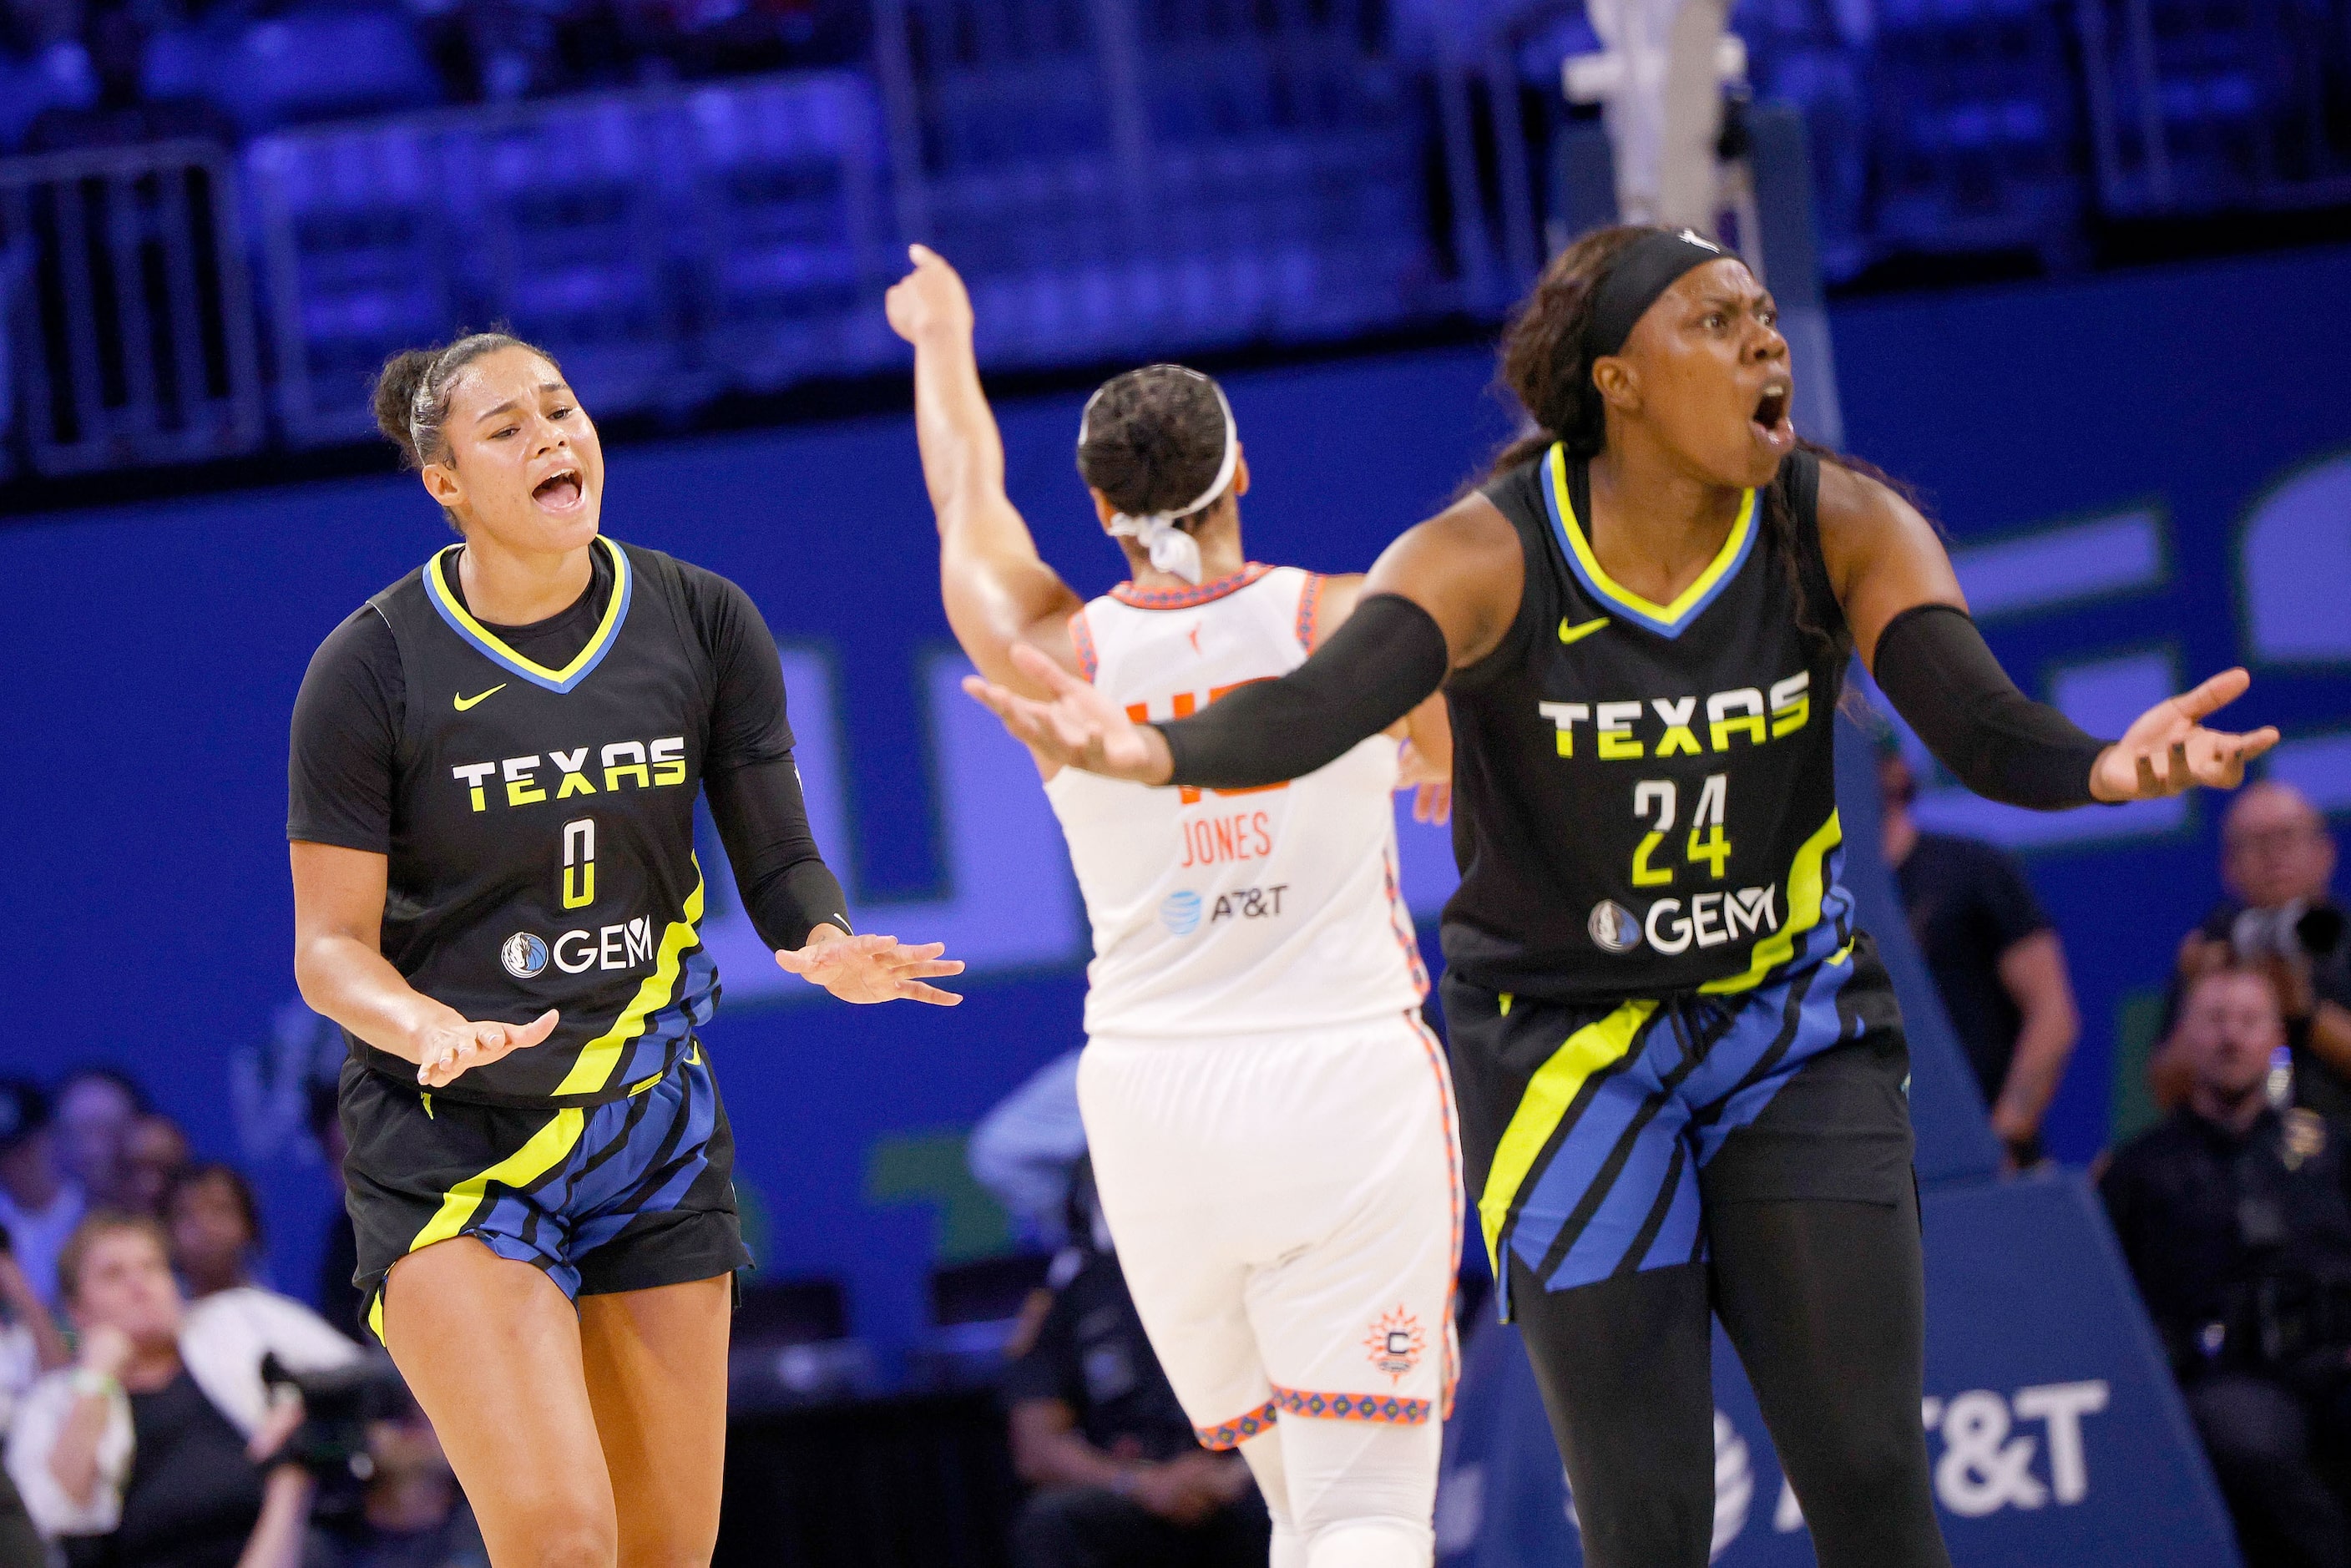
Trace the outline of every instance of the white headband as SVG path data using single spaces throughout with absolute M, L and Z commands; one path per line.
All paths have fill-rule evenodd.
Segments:
M 1197 514 L 1215 503 L 1233 482 L 1239 453 L 1235 420 L 1225 394 L 1213 380 L 1202 375 L 1217 396 L 1224 423 L 1223 455 L 1214 479 L 1199 497 L 1182 508 L 1137 517 L 1116 512 L 1109 522 L 1113 536 L 1135 538 L 1146 550 L 1155 569 L 1175 575 L 1196 587 L 1201 581 L 1203 568 L 1197 540 L 1176 525 L 1180 520 Z M 1080 442 L 1084 443 L 1092 409 L 1102 394 L 1100 390 L 1089 401 L 1081 416 Z

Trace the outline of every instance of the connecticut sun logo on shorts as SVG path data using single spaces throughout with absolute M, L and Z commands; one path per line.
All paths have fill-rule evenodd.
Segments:
M 535 935 L 518 932 L 511 936 L 501 945 L 500 955 L 503 967 L 517 978 L 527 979 L 538 977 L 549 963 L 549 950 L 544 941 Z
M 1381 1316 L 1371 1324 L 1364 1342 L 1372 1365 L 1398 1383 L 1417 1366 L 1426 1347 L 1426 1336 L 1417 1317 L 1401 1305 Z

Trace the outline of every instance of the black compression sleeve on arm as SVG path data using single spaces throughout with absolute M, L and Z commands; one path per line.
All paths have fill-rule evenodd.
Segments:
M 810 829 L 797 766 L 789 753 L 781 758 L 730 768 L 705 779 L 705 793 L 735 873 L 744 904 L 763 941 L 772 949 L 799 949 L 814 925 L 823 922 L 851 931 L 841 887 L 823 861 Z
M 1969 614 L 1954 606 L 1930 603 L 1904 611 L 1890 622 L 1877 642 L 1873 673 L 1877 685 L 1937 758 L 1972 791 L 1988 799 L 2037 810 L 2058 810 L 2095 803 L 2088 786 L 2092 767 L 2106 744 L 2086 734 L 2053 707 L 2026 698 L 2002 671 Z
M 1443 632 L 1425 609 L 1396 594 L 1378 594 L 1362 600 L 1326 643 L 1298 668 L 1280 679 L 1251 683 L 1218 700 L 1202 716 L 1157 727 L 1165 737 L 1174 764 L 1170 783 L 1217 789 L 1252 788 L 1283 782 L 1312 772 L 1405 716 L 1443 683 L 1450 663 Z

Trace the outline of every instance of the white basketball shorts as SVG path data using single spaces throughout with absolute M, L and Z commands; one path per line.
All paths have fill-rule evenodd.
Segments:
M 1440 1046 L 1415 1013 L 1316 1030 L 1208 1039 L 1093 1038 L 1081 1056 L 1077 1084 L 1100 1196 L 1124 1275 L 1153 1345 L 1204 1445 L 1231 1448 L 1283 1417 L 1419 1426 L 1445 1414 L 1458 1371 L 1451 1301 L 1461 1248 L 1462 1193 L 1449 1072 Z

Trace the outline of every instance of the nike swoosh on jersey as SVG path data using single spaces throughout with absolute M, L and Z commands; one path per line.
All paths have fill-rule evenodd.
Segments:
M 455 708 L 459 712 L 467 711 L 504 688 L 507 683 L 501 683 L 470 698 L 460 694 L 454 696 Z
M 1563 618 L 1557 632 L 1562 644 L 1572 644 L 1610 624 L 1611 617 L 1601 617 L 1581 624 L 1571 626 Z

